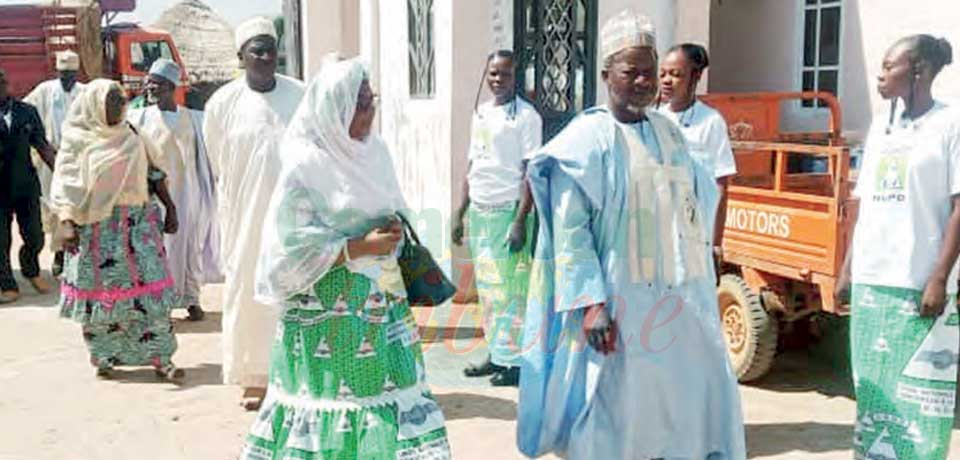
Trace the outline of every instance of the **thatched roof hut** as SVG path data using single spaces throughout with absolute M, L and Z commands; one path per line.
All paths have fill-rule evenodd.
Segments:
M 234 32 L 230 24 L 200 0 L 183 0 L 164 12 L 153 26 L 168 31 L 172 36 L 186 68 L 191 85 L 228 82 L 237 76 L 239 67 L 234 42 Z

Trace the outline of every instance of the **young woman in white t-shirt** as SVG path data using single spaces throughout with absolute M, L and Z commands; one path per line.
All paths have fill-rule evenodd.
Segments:
M 468 366 L 463 372 L 470 377 L 491 376 L 493 386 L 516 386 L 519 382 L 520 345 L 530 269 L 530 245 L 532 237 L 532 220 L 529 214 L 534 203 L 525 179 L 526 157 L 541 146 L 542 121 L 534 106 L 517 96 L 515 86 L 515 62 L 511 51 L 501 50 L 491 54 L 488 58 L 483 81 L 494 96 L 493 100 L 477 106 L 472 120 L 468 172 L 463 184 L 463 201 L 454 218 L 452 240 L 460 246 L 465 235 L 464 218 L 469 222 L 468 242 L 473 258 L 477 290 L 483 313 L 483 327 L 490 354 L 482 364 Z
M 916 35 L 899 40 L 887 51 L 878 80 L 878 89 L 883 98 L 891 101 L 890 113 L 877 115 L 865 142 L 863 162 L 854 194 L 860 199 L 859 215 L 846 261 L 837 286 L 837 301 L 851 300 L 851 355 L 857 401 L 857 414 L 854 446 L 856 458 L 946 459 L 953 424 L 960 331 L 956 302 L 951 300 L 957 291 L 957 258 L 960 251 L 960 118 L 955 110 L 935 100 L 930 87 L 943 67 L 953 62 L 950 43 L 927 35 Z M 905 106 L 901 112 L 896 109 L 901 100 Z
M 661 88 L 660 111 L 678 125 L 685 136 L 692 155 L 697 164 L 711 173 L 716 179 L 716 193 L 702 193 L 701 197 L 714 198 L 714 215 L 704 219 L 708 233 L 713 235 L 714 255 L 717 262 L 722 256 L 721 248 L 726 212 L 728 178 L 737 173 L 735 161 L 728 134 L 727 124 L 718 111 L 697 100 L 696 90 L 703 73 L 709 65 L 708 53 L 702 46 L 688 43 L 675 46 L 670 49 L 660 64 L 660 78 Z M 713 192 L 712 184 L 705 189 Z

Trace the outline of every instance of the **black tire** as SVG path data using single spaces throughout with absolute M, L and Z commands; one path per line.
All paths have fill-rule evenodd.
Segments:
M 758 294 L 753 291 L 740 276 L 728 274 L 722 276 L 717 291 L 721 325 L 733 369 L 740 382 L 748 382 L 759 379 L 768 373 L 774 362 L 777 350 L 779 327 L 777 319 L 768 314 L 764 308 Z

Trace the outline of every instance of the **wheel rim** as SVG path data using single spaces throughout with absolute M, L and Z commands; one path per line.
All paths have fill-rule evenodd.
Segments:
M 739 353 L 745 347 L 747 335 L 746 327 L 742 310 L 738 304 L 731 300 L 723 303 L 721 318 L 723 326 L 725 339 L 730 350 L 735 353 Z

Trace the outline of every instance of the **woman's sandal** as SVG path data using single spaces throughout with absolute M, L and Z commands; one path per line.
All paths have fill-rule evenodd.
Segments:
M 188 314 L 187 319 L 192 322 L 202 321 L 205 317 L 205 313 L 200 305 L 192 305 L 187 308 Z
M 108 380 L 112 378 L 112 368 L 96 368 L 96 378 L 100 380 Z
M 240 404 L 246 411 L 257 411 L 261 406 L 266 394 L 266 390 L 257 388 L 245 388 Z
M 157 377 L 170 381 L 176 382 L 182 380 L 185 376 L 185 371 L 179 368 L 172 364 L 169 364 L 161 368 L 154 369 Z

